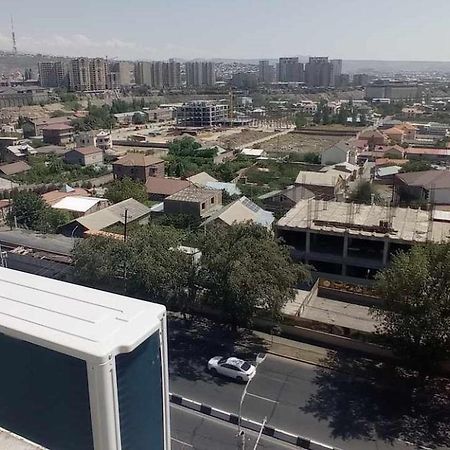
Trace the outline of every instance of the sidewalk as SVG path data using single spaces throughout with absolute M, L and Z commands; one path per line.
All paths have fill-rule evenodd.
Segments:
M 315 365 L 322 366 L 327 366 L 327 361 L 330 356 L 335 354 L 335 351 L 325 348 L 277 336 L 274 336 L 269 334 L 254 330 L 253 333 L 266 342 L 267 353 Z

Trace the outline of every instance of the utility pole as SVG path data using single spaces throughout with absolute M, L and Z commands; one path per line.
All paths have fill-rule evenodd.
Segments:
M 239 450 L 245 450 L 245 432 L 241 429 L 242 409 L 243 403 L 250 383 L 256 374 L 256 370 L 260 363 L 264 361 L 267 355 L 263 354 L 258 354 L 256 358 L 255 371 L 255 375 L 247 381 L 241 397 L 239 405 L 238 423 L 237 446 Z
M 128 213 L 128 209 L 125 209 L 124 214 L 124 242 L 126 242 L 127 238 L 127 231 Z

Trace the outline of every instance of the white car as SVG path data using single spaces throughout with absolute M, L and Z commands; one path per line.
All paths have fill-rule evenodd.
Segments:
M 213 374 L 220 374 L 227 377 L 232 378 L 240 382 L 246 382 L 250 380 L 255 375 L 256 367 L 241 359 L 234 357 L 225 357 L 217 356 L 210 359 L 208 363 L 208 370 Z

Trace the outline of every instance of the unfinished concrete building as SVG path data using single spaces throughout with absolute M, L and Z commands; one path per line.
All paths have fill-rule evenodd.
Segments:
M 418 209 L 387 207 L 315 200 L 302 200 L 277 222 L 277 233 L 293 250 L 293 255 L 296 260 L 311 264 L 318 272 L 363 278 L 372 278 L 378 270 L 384 268 L 398 251 L 407 250 L 414 244 L 431 241 L 436 242 L 448 241 L 450 234 L 450 222 L 438 222 L 432 220 L 429 212 Z

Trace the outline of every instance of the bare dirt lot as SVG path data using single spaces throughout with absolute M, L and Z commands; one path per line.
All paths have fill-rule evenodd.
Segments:
M 266 150 L 269 153 L 302 153 L 313 152 L 320 153 L 333 144 L 343 139 L 343 137 L 335 136 L 310 135 L 293 133 L 289 133 L 272 139 L 260 144 L 262 149 Z
M 266 132 L 254 130 L 244 130 L 239 133 L 234 134 L 225 136 L 222 136 L 218 139 L 219 143 L 225 147 L 229 147 L 233 148 L 248 144 L 271 135 L 275 133 L 270 132 Z

